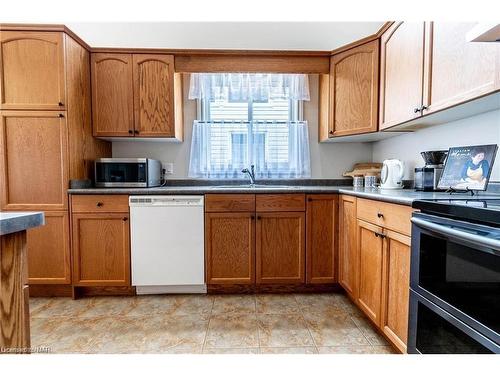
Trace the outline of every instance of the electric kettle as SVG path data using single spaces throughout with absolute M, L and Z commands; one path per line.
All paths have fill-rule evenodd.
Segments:
M 402 181 L 404 174 L 404 166 L 403 162 L 397 159 L 388 159 L 383 162 L 381 173 L 381 182 L 380 189 L 402 189 L 403 187 Z

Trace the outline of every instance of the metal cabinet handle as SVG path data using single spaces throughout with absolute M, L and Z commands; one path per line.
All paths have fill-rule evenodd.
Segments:
M 139 134 L 139 130 L 134 130 L 135 135 L 136 134 Z
M 379 237 L 383 239 L 387 236 L 386 235 L 382 233 L 374 232 L 375 237 Z
M 125 217 L 124 216 L 123 221 L 127 221 L 128 219 L 129 218 Z
M 60 118 L 64 118 L 64 114 L 61 113 L 57 116 Z
M 63 102 L 59 102 L 58 105 L 60 106 L 64 106 Z
M 101 202 L 97 202 L 96 205 L 98 207 L 102 207 L 103 205 L 103 203 Z
M 257 216 L 257 220 L 261 220 L 261 216 Z
M 329 131 L 329 134 L 332 135 L 335 133 L 333 131 Z
M 251 215 L 251 220 L 254 220 L 255 218 L 255 216 L 253 215 Z
M 428 107 L 424 105 L 424 106 L 421 107 L 420 112 L 424 112 L 423 111 L 428 109 Z
M 133 134 L 133 130 L 128 130 L 129 135 L 130 134 Z
M 414 110 L 414 114 L 415 113 L 421 112 L 421 108 L 415 108 Z
M 382 213 L 378 212 L 377 215 L 378 218 L 383 218 L 384 216 Z

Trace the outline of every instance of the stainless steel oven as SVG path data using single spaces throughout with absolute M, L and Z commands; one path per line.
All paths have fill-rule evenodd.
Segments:
M 160 186 L 161 182 L 161 164 L 158 160 L 143 158 L 102 158 L 95 160 L 95 183 L 96 187 L 151 187 Z
M 410 318 L 408 351 L 415 353 L 447 353 L 452 352 L 463 353 L 468 351 L 472 353 L 489 352 L 500 353 L 500 228 L 426 213 L 415 213 L 412 218 L 412 241 L 410 295 Z

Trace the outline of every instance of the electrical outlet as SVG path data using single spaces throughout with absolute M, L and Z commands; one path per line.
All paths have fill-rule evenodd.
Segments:
M 174 168 L 173 163 L 164 163 L 163 167 L 165 170 L 165 174 L 173 174 L 174 172 Z

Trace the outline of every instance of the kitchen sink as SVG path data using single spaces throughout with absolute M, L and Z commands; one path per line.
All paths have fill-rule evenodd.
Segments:
M 255 184 L 245 184 L 243 185 L 223 185 L 213 186 L 210 188 L 215 190 L 224 189 L 252 189 L 273 190 L 279 190 L 300 189 L 301 187 L 302 186 L 288 185 L 277 185 Z

